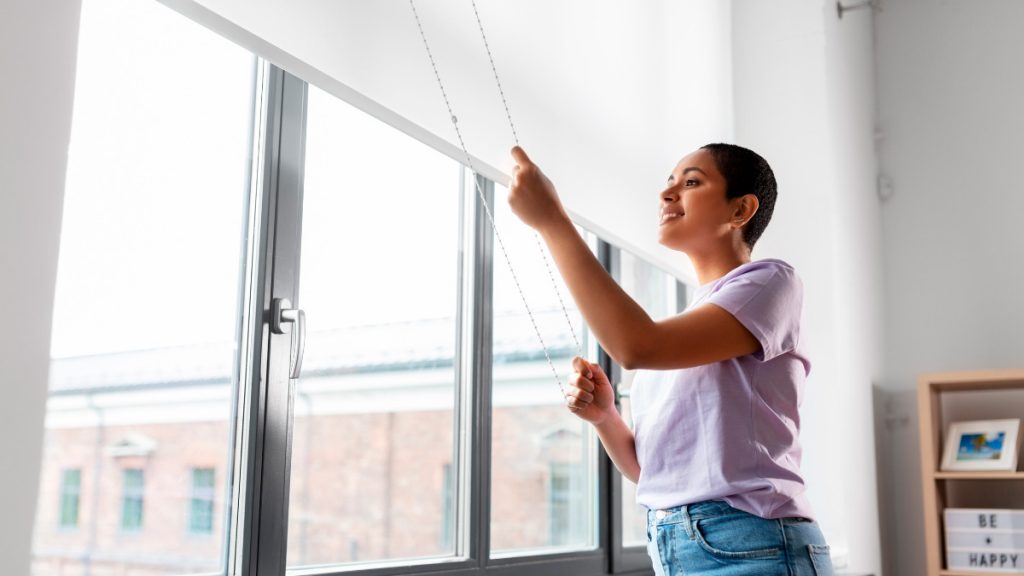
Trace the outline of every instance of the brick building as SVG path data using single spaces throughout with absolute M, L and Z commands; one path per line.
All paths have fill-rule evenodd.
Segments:
M 226 520 L 231 518 L 234 449 L 235 348 L 230 345 L 196 345 L 53 360 L 44 455 L 33 550 L 35 576 L 217 573 L 228 553 Z M 454 445 L 456 384 L 454 323 L 451 318 L 310 333 L 302 377 L 295 391 L 290 489 L 288 565 L 295 566 L 452 555 L 456 544 L 458 462 Z M 596 441 L 588 427 L 565 410 L 543 353 L 528 338 L 502 338 L 502 334 L 524 334 L 523 317 L 496 320 L 493 373 L 492 484 L 492 550 L 510 553 L 529 549 L 592 546 Z M 572 354 L 571 340 L 551 336 L 549 349 L 564 381 Z M 554 334 L 561 318 L 553 313 L 538 313 L 541 326 Z

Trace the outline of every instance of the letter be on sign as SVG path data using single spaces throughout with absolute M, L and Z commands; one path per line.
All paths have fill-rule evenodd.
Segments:
M 997 528 L 997 514 L 978 514 L 978 526 L 981 528 Z

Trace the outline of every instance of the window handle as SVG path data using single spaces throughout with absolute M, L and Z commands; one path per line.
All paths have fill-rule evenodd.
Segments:
M 292 354 L 290 353 L 290 379 L 296 379 L 300 375 L 304 352 L 306 329 L 305 312 L 300 309 L 293 309 L 290 300 L 285 298 L 276 298 L 273 300 L 271 317 L 272 323 L 271 328 L 274 333 L 281 334 L 292 333 L 290 350 L 296 350 L 294 362 L 291 358 Z M 291 332 L 291 325 L 296 323 L 297 329 Z
M 629 398 L 631 394 L 631 389 L 621 387 L 621 382 L 613 384 L 613 390 L 615 394 L 615 399 L 617 403 L 623 398 Z

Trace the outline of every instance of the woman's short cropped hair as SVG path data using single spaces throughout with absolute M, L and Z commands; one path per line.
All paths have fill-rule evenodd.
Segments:
M 726 199 L 738 198 L 748 194 L 755 195 L 759 203 L 758 210 L 744 227 L 743 239 L 751 249 L 767 227 L 773 212 L 777 194 L 777 186 L 773 171 L 765 159 L 751 150 L 734 144 L 718 143 L 711 143 L 700 148 L 708 151 L 714 160 L 719 171 L 726 180 Z

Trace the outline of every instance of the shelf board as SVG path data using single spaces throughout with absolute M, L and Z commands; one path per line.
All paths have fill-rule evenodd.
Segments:
M 927 384 L 933 391 L 942 392 L 981 390 L 1019 389 L 1024 387 L 1024 369 L 999 369 L 997 370 L 985 370 L 939 373 L 921 374 L 918 379 L 920 384 Z
M 955 570 L 939 570 L 939 576 L 990 576 L 995 573 L 996 574 L 1002 573 L 1003 574 L 1017 574 L 1017 572 L 1008 572 L 986 571 L 982 572 Z
M 986 471 L 937 471 L 932 474 L 934 479 L 939 480 L 1024 480 L 1024 472 Z

